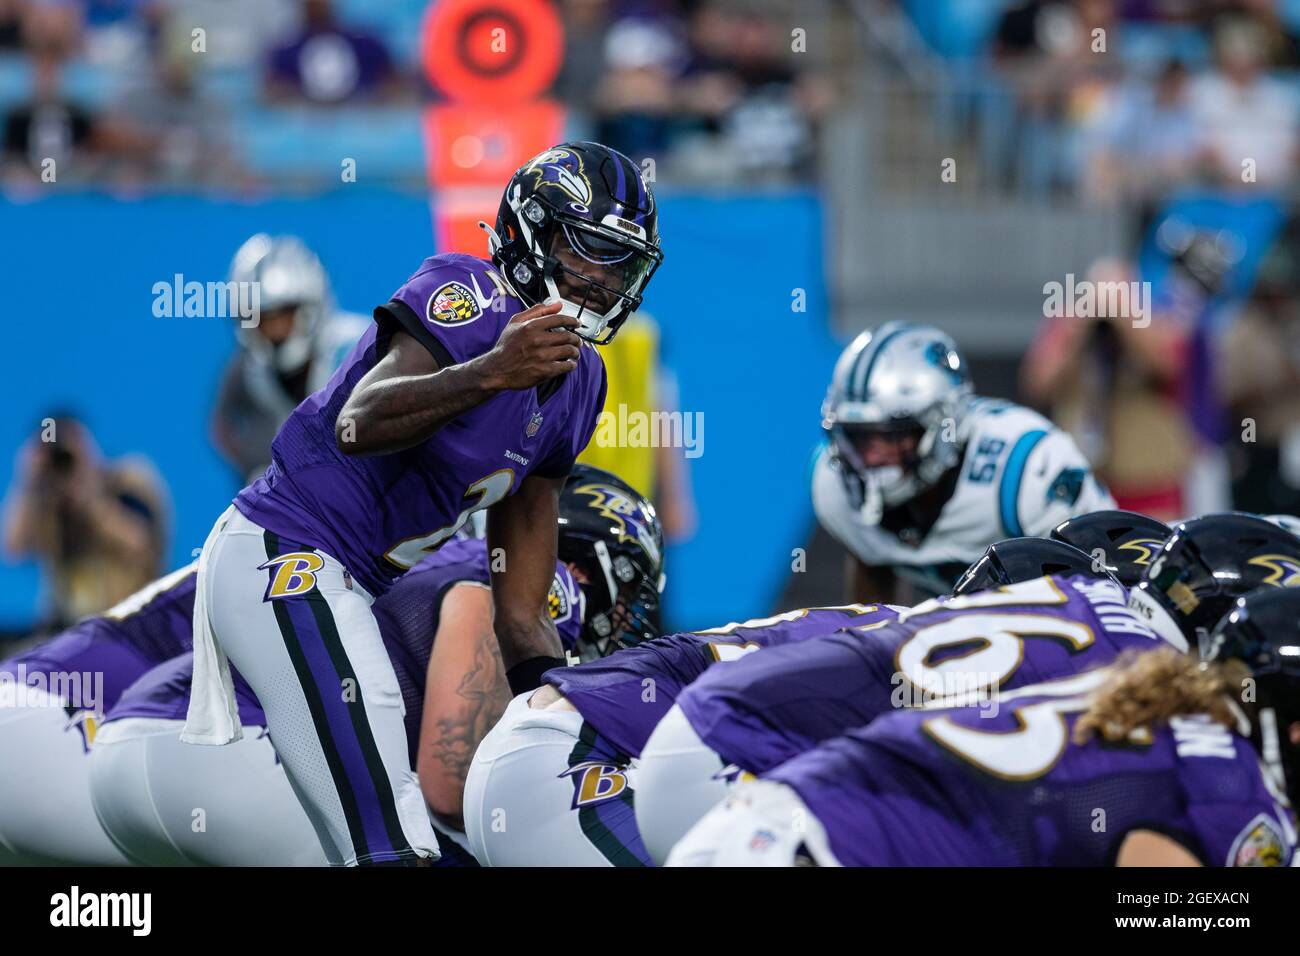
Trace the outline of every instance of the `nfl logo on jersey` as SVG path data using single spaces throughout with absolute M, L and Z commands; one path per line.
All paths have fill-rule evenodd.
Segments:
M 527 438 L 532 438 L 538 433 L 543 421 L 543 417 L 540 411 L 533 415 L 525 429 L 525 434 Z

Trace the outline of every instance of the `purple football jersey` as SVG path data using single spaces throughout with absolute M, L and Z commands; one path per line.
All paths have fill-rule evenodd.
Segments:
M 764 775 L 794 788 L 826 831 L 832 854 L 843 865 L 1111 866 L 1127 832 L 1153 829 L 1178 841 L 1207 865 L 1289 865 L 1295 849 L 1295 829 L 1283 799 L 1268 779 L 1249 740 L 1204 716 L 1177 717 L 1128 743 L 1073 742 L 1070 736 L 1090 691 L 1105 670 L 1023 689 L 1005 696 L 996 714 L 981 707 L 899 711 L 823 743 Z
M 110 722 L 124 718 L 151 718 L 184 721 L 188 711 L 193 675 L 193 652 L 187 652 L 152 668 L 130 686 L 107 715 Z M 253 691 L 232 665 L 231 672 L 236 702 L 241 724 L 250 727 L 264 727 L 266 722 L 265 714 Z
M 375 321 L 323 389 L 304 400 L 281 428 L 272 445 L 272 462 L 265 474 L 238 495 L 234 504 L 246 517 L 297 546 L 317 548 L 336 558 L 375 596 L 461 529 L 471 514 L 511 494 L 526 476 L 564 477 L 594 431 L 605 398 L 604 367 L 594 348 L 583 342 L 577 368 L 559 379 L 558 386 L 539 403 L 539 390 L 504 391 L 452 421 L 418 446 L 386 455 L 351 457 L 339 452 L 335 436 L 336 418 L 355 385 L 384 355 L 394 330 L 402 329 L 423 344 L 444 368 L 489 352 L 511 318 L 525 306 L 508 291 L 488 261 L 452 253 L 429 258 L 375 315 Z
M 1146 649 L 1164 645 L 1157 635 L 1127 609 L 1125 591 L 1114 583 L 1083 577 L 1050 576 L 992 591 L 929 601 L 901 613 L 896 621 L 875 629 L 847 628 L 793 647 L 776 648 L 706 674 L 683 692 L 677 703 L 703 741 L 728 762 L 755 773 L 765 771 L 827 739 L 898 708 L 962 696 L 984 699 L 1013 688 L 1065 676 L 1108 663 L 1127 648 Z
M 192 645 L 192 620 L 196 565 L 190 565 L 154 582 L 104 613 L 81 621 L 62 633 L 17 656 L 0 663 L 0 670 L 15 681 L 70 698 L 69 705 L 103 715 L 112 708 L 127 687 L 153 666 L 189 650 Z
M 849 625 L 876 626 L 893 619 L 900 609 L 884 605 L 853 605 L 844 607 L 807 609 L 705 631 L 673 634 L 618 651 L 606 658 L 547 672 L 542 680 L 555 686 L 597 732 L 630 758 L 639 756 L 652 731 L 685 688 L 717 661 L 733 661 L 758 649 L 799 642 Z
M 405 721 L 413 761 L 418 740 L 428 665 L 439 624 L 443 598 L 454 585 L 468 581 L 489 585 L 489 559 L 486 542 L 481 539 L 454 540 L 419 563 L 373 604 L 372 608 L 401 690 L 406 712 Z M 183 655 L 153 670 L 123 694 L 108 714 L 109 721 L 131 717 L 151 717 L 184 720 L 188 709 L 192 677 L 192 655 Z M 558 562 L 551 594 L 564 593 L 565 602 L 550 601 L 557 628 L 565 647 L 575 646 L 581 625 L 581 604 L 576 583 L 566 567 Z M 250 726 L 265 726 L 265 717 L 251 689 L 232 668 L 241 723 Z

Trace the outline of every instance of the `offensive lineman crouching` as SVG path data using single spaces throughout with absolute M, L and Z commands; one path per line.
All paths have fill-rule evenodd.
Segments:
M 157 865 L 321 865 L 326 861 L 321 846 L 279 763 L 260 704 L 238 674 L 233 675 L 245 738 L 227 747 L 193 747 L 180 742 L 177 735 L 190 698 L 191 659 L 188 654 L 167 662 L 139 679 L 110 710 L 90 757 L 90 781 L 95 813 L 112 842 L 135 862 Z M 442 837 L 466 850 L 461 819 L 465 774 L 476 746 L 501 715 L 510 698 L 493 631 L 489 555 L 483 539 L 454 540 L 422 561 L 376 601 L 373 610 L 402 694 L 410 758 L 438 829 L 445 865 L 467 862 Z M 586 535 L 571 533 L 576 510 L 587 511 L 591 499 L 582 491 L 619 484 L 614 475 L 580 464 L 570 477 L 561 500 L 560 555 L 547 605 L 566 651 L 586 658 L 605 652 L 601 608 L 611 604 L 601 556 Z M 195 807 L 203 807 L 203 827 L 194 827 Z

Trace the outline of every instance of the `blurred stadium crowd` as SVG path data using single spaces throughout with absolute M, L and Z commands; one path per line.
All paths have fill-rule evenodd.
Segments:
M 1300 64 L 1300 3 L 1295 0 L 906 0 L 798 4 L 779 0 L 562 0 L 567 56 L 552 93 L 569 108 L 571 129 L 637 156 L 661 157 L 681 182 L 799 181 L 814 178 L 818 123 L 837 105 L 837 57 L 792 35 L 803 24 L 857 17 L 889 25 L 899 55 L 936 68 L 947 88 L 932 117 L 943 135 L 967 138 L 987 182 L 1030 195 L 1073 194 L 1100 201 L 1148 197 L 1194 182 L 1239 183 L 1239 153 L 1255 158 L 1258 184 L 1285 187 L 1294 173 L 1297 127 L 1294 72 Z M 252 188 L 261 183 L 330 184 L 310 167 L 320 148 L 345 144 L 372 159 L 371 174 L 414 185 L 423 174 L 414 109 L 436 97 L 420 61 L 421 0 L 0 0 L 0 111 L 4 116 L 5 184 L 12 189 L 40 173 L 40 158 L 63 160 L 58 182 L 145 188 Z
M 59 183 L 107 185 L 116 189 L 253 189 L 261 185 L 327 186 L 338 183 L 337 165 L 312 169 L 319 155 L 360 157 L 369 180 L 419 186 L 425 173 L 418 120 L 420 106 L 437 99 L 421 61 L 421 26 L 426 0 L 0 0 L 0 114 L 4 114 L 5 185 L 12 189 L 39 179 L 43 158 L 56 158 Z M 663 157 L 681 178 L 698 181 L 754 176 L 780 180 L 807 178 L 813 149 L 812 123 L 828 106 L 826 86 L 791 53 L 788 21 L 796 15 L 794 4 L 701 0 L 566 0 L 556 5 L 565 25 L 565 58 L 552 94 L 567 107 L 571 138 L 596 138 L 631 154 Z
M 982 168 L 991 181 L 1028 194 L 1074 194 L 1093 200 L 1112 201 L 1163 195 L 1195 181 L 1233 187 L 1242 183 L 1241 155 L 1256 160 L 1255 182 L 1268 187 L 1288 187 L 1295 172 L 1297 120 L 1295 71 L 1300 65 L 1300 4 L 1289 0 L 1029 0 L 1011 3 L 912 0 L 903 4 L 924 44 L 939 56 L 961 91 L 945 104 L 947 120 L 964 128 L 975 141 Z

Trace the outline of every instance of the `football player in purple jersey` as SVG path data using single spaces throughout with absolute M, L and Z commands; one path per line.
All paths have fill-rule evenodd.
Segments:
M 737 788 L 677 843 L 668 865 L 955 865 L 1288 866 L 1296 857 L 1293 805 L 1300 796 L 1300 590 L 1264 587 L 1239 600 L 1203 643 L 1200 659 L 1168 647 L 1126 658 L 1109 667 L 1007 693 L 1000 713 L 992 716 L 976 707 L 900 711 L 831 739 Z
M 548 672 L 541 690 L 518 696 L 476 754 L 466 784 L 466 829 L 477 857 L 488 866 L 645 866 L 653 864 L 635 825 L 636 759 L 654 726 L 686 685 L 715 663 L 732 661 L 759 649 L 802 640 L 850 623 L 865 625 L 889 621 L 900 609 L 882 605 L 852 605 L 843 607 L 803 609 L 705 631 L 677 633 L 621 649 L 606 659 Z M 493 826 L 500 820 L 524 820 L 526 829 Z
M 258 698 L 237 672 L 232 674 L 241 724 L 250 732 L 239 741 L 221 749 L 182 744 L 178 735 L 191 695 L 191 655 L 183 655 L 154 669 L 129 688 L 107 715 L 91 758 L 91 786 L 95 811 L 110 838 L 131 860 L 154 865 L 322 865 L 326 855 L 286 777 Z M 442 839 L 443 862 L 469 863 L 461 818 L 465 776 L 475 748 L 511 699 L 492 626 L 491 555 L 482 539 L 454 540 L 422 561 L 375 602 L 374 613 L 401 692 L 409 759 Z M 566 491 L 561 500 L 559 551 L 547 604 L 567 654 L 591 658 L 610 646 L 600 612 L 588 618 L 586 609 L 613 606 L 601 568 L 604 557 L 579 529 L 589 499 Z M 579 464 L 565 488 L 622 487 L 620 480 L 608 472 Z M 195 827 L 194 808 L 203 807 L 203 828 Z M 655 610 L 658 591 L 648 603 Z
M 132 682 L 151 667 L 189 649 L 196 566 L 191 564 L 159 579 L 102 614 L 86 618 L 60 634 L 0 664 L 0 863 L 120 864 L 126 861 L 96 824 L 89 800 L 87 753 L 92 749 L 100 723 Z
M 631 488 L 603 481 L 573 482 L 566 488 L 563 533 L 570 541 L 585 541 L 602 562 L 586 576 L 622 583 L 612 614 L 607 615 L 608 601 L 587 603 L 587 626 L 607 638 L 603 651 L 618 649 L 603 658 L 549 671 L 540 691 L 518 695 L 475 753 L 465 787 L 465 829 L 475 856 L 485 865 L 523 866 L 608 865 L 642 866 L 651 863 L 635 827 L 635 760 L 652 729 L 683 688 L 718 661 L 730 661 L 762 648 L 801 640 L 849 624 L 866 625 L 891 619 L 899 609 L 877 606 L 807 609 L 704 631 L 659 637 L 647 609 L 656 609 L 661 533 L 652 506 Z
M 646 711 L 655 709 L 655 693 L 645 698 L 643 676 L 656 673 L 662 683 L 656 692 L 671 700 L 673 682 L 693 666 L 705 667 L 700 655 L 708 640 L 702 638 L 684 655 L 674 650 L 680 636 L 659 639 L 658 608 L 663 581 L 661 525 L 652 505 L 629 485 L 588 468 L 589 478 L 569 483 L 562 498 L 561 557 L 570 563 L 587 596 L 585 629 L 593 634 L 595 654 L 583 653 L 584 663 L 547 672 L 548 687 L 516 696 L 475 753 L 464 786 L 465 831 L 474 855 L 484 865 L 638 865 L 643 857 L 633 831 L 629 833 L 631 790 L 623 773 L 628 762 L 621 748 L 635 748 L 636 724 Z M 625 733 L 614 732 L 618 745 L 598 736 L 554 689 L 589 685 L 593 702 L 604 701 L 607 714 L 625 716 L 632 727 Z M 666 662 L 681 657 L 679 669 L 648 670 L 641 660 Z M 593 657 L 611 653 L 615 663 L 609 669 Z M 590 557 L 583 563 L 567 555 L 579 547 Z
M 506 559 L 491 572 L 494 626 L 510 687 L 517 693 L 537 687 L 543 672 L 564 662 L 562 647 L 546 607 L 556 556 L 557 497 L 574 461 L 595 430 L 605 391 L 604 366 L 592 345 L 609 342 L 640 300 L 661 258 L 655 200 L 639 168 L 622 154 L 595 143 L 565 143 L 530 159 L 508 182 L 489 241 L 490 260 L 452 253 L 428 258 L 375 314 L 375 321 L 327 385 L 297 407 L 272 443 L 272 463 L 217 522 L 201 555 L 196 599 L 194 683 L 184 740 L 221 745 L 238 738 L 239 724 L 228 668 L 233 662 L 257 695 L 291 778 L 333 864 L 406 863 L 437 856 L 438 847 L 407 752 L 398 685 L 370 605 L 393 580 L 443 544 L 477 511 L 487 509 L 488 547 Z
M 848 629 L 792 647 L 778 648 L 707 674 L 687 688 L 657 727 L 642 752 L 637 810 L 638 828 L 655 861 L 663 862 L 672 846 L 721 795 L 712 779 L 730 770 L 763 773 L 830 738 L 898 709 L 960 697 L 996 710 L 1009 691 L 1111 663 L 1122 651 L 1171 646 L 1186 653 L 1200 632 L 1212 627 L 1235 599 L 1260 586 L 1300 586 L 1300 539 L 1257 517 L 1222 513 L 1179 524 L 1138 587 L 1128 592 L 1109 578 L 1048 576 L 978 593 L 929 601 L 903 613 L 895 623 L 863 635 Z

